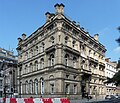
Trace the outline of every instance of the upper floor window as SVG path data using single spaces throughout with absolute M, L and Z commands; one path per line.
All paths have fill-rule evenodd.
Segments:
M 31 48 L 30 53 L 30 57 L 34 56 L 33 55 L 33 50 Z
M 30 72 L 34 71 L 33 70 L 33 65 L 34 64 L 30 63 Z
M 76 67 L 77 62 L 77 58 L 75 57 L 73 57 L 73 67 Z
M 65 38 L 65 43 L 67 46 L 68 42 L 69 39 L 67 35 Z
M 33 69 L 38 70 L 38 61 L 35 61 L 35 68 Z
M 89 55 L 91 55 L 91 50 L 89 50 Z
M 75 47 L 76 41 L 73 40 L 72 45 L 74 47 Z
M 53 66 L 54 64 L 54 56 L 55 55 L 51 54 L 49 59 L 50 61 L 50 66 Z
M 52 44 L 53 45 L 55 41 L 54 42 L 54 38 L 53 35 L 50 39 Z
M 24 72 L 26 75 L 27 71 L 27 65 L 25 65 L 25 70 Z
M 44 59 L 42 57 L 40 63 L 41 64 L 41 68 L 44 68 Z
M 65 65 L 68 66 L 68 61 L 69 55 L 67 53 L 64 58 L 65 60 Z
M 38 46 L 36 46 L 35 49 L 35 55 L 38 54 Z
M 26 61 L 28 58 L 28 52 L 26 52 L 25 56 L 26 54 Z
M 44 41 L 43 43 L 42 41 L 41 45 L 40 49 L 41 47 L 41 52 L 43 52 L 45 47 Z

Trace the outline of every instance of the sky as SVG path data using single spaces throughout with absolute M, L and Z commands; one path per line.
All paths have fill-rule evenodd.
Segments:
M 55 13 L 54 5 L 57 3 L 62 3 L 65 5 L 64 12 L 65 10 L 65 15 L 70 18 L 70 19 L 80 23 L 80 26 L 85 28 L 85 30 L 89 32 L 91 36 L 95 36 L 93 35 L 97 33 L 99 34 L 99 41 L 104 45 L 107 50 L 106 54 L 106 58 L 111 58 L 111 61 L 117 61 L 120 57 L 120 48 L 118 44 L 115 40 L 120 36 L 120 34 L 117 29 L 118 26 L 120 26 L 120 11 L 119 13 L 120 7 L 120 0 L 0 0 L 0 47 L 1 47 L 8 50 L 13 50 L 15 55 L 17 55 L 16 46 L 17 48 L 17 38 L 22 36 L 21 35 L 24 33 L 28 36 L 32 34 L 35 30 L 44 24 L 46 20 L 45 13 L 48 12 Z

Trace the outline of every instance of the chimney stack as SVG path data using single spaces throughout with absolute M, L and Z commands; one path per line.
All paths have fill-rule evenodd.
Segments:
M 108 62 L 109 62 L 111 58 L 106 58 L 105 61 Z
M 64 14 L 64 7 L 65 7 L 62 3 L 60 4 L 57 3 L 54 7 L 55 7 L 56 13 L 57 14 Z
M 50 17 L 51 16 L 49 12 L 47 12 L 45 13 L 46 17 L 46 22 L 49 21 Z
M 18 41 L 18 45 L 21 44 L 22 40 L 19 36 Z
M 22 36 L 22 40 L 25 40 L 26 38 L 26 34 L 23 33 Z
M 94 37 L 95 40 L 98 41 L 99 34 L 95 34 Z

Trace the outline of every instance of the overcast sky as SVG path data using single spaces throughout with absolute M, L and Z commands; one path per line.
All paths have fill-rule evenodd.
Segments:
M 28 36 L 34 32 L 34 31 L 45 23 L 45 13 L 48 11 L 53 13 L 55 12 L 54 5 L 57 3 L 63 3 L 65 6 L 65 15 L 70 18 L 70 19 L 80 23 L 80 26 L 85 28 L 85 30 L 89 32 L 91 36 L 92 36 L 97 33 L 99 34 L 99 41 L 107 48 L 106 57 L 110 57 L 112 61 L 117 61 L 120 56 L 120 48 L 115 40 L 116 39 L 120 36 L 120 34 L 117 30 L 116 28 L 120 25 L 120 0 L 0 0 L 0 47 L 7 49 L 14 50 L 15 54 L 17 54 L 16 50 L 17 44 L 17 39 L 19 36 L 20 38 L 22 33 L 26 33 L 27 35 Z

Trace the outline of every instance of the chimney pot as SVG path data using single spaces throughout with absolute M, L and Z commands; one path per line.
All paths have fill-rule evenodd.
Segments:
M 26 34 L 23 33 L 22 35 L 22 39 L 25 40 L 26 38 Z
M 94 37 L 94 39 L 98 41 L 99 34 L 95 34 Z
M 51 16 L 49 12 L 47 12 L 45 13 L 46 17 L 46 21 L 49 21 L 50 17 Z

